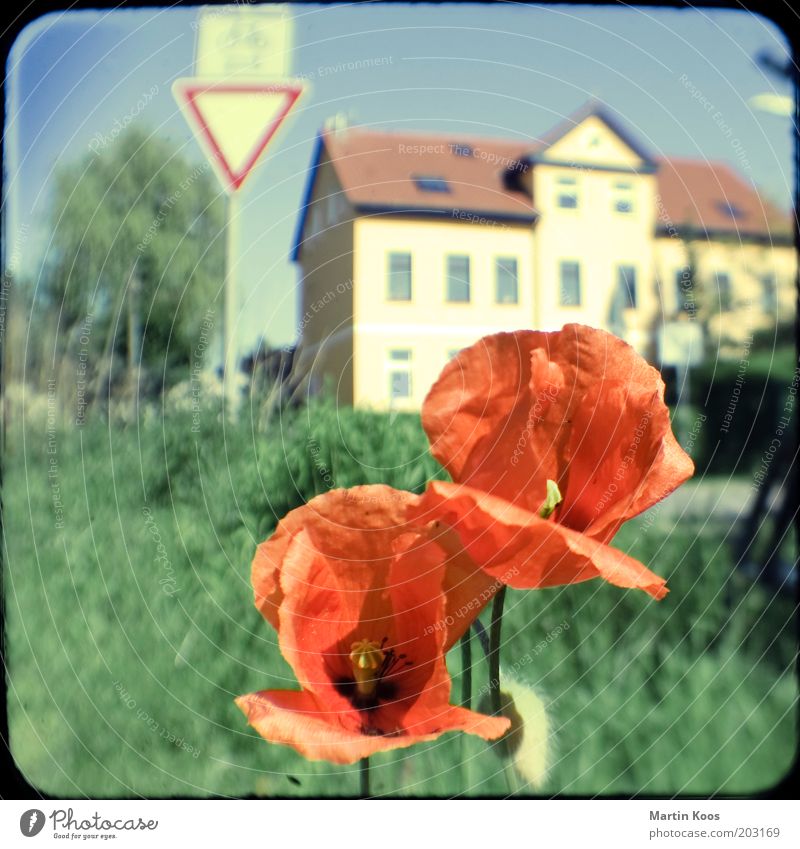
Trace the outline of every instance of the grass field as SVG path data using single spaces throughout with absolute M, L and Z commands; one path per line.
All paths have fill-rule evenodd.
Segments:
M 22 772 L 40 791 L 57 796 L 337 796 L 358 794 L 358 768 L 307 762 L 288 749 L 263 742 L 246 724 L 232 698 L 257 689 L 295 686 L 290 670 L 277 651 L 275 634 L 254 609 L 248 571 L 254 549 L 286 511 L 330 487 L 377 481 L 420 492 L 429 478 L 443 474 L 429 457 L 418 418 L 336 410 L 325 404 L 280 414 L 255 431 L 245 410 L 241 425 L 222 427 L 212 413 L 151 415 L 126 428 L 90 420 L 82 429 L 37 414 L 8 425 L 4 463 L 5 594 L 12 752 Z M 669 579 L 671 593 L 662 603 L 594 581 L 548 591 L 510 592 L 504 628 L 503 663 L 547 702 L 553 731 L 549 778 L 542 794 L 749 794 L 772 787 L 786 773 L 794 757 L 797 725 L 792 604 L 735 574 L 724 537 L 729 531 L 696 514 L 669 526 L 663 516 L 636 518 L 622 530 L 615 543 Z M 434 743 L 372 758 L 373 792 L 409 796 L 507 793 L 500 762 L 480 741 L 447 734 Z M 488 674 L 475 646 L 475 687 L 479 689 Z M 460 671 L 457 649 L 448 660 L 458 695 Z M 535 648 L 546 635 L 557 632 L 544 651 Z

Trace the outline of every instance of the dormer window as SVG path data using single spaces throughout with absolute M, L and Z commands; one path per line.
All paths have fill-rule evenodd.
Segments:
M 746 212 L 732 203 L 725 201 L 718 201 L 715 205 L 717 210 L 735 221 L 743 219 L 747 217 Z
M 502 179 L 504 188 L 511 191 L 526 191 L 527 187 L 523 179 L 527 175 L 529 165 L 523 160 L 513 160 L 502 172 Z
M 416 186 L 420 191 L 434 193 L 450 193 L 450 188 L 445 178 L 437 176 L 414 176 L 412 178 Z

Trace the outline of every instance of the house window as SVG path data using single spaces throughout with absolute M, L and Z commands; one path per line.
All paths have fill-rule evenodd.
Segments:
M 621 302 L 624 309 L 635 309 L 637 305 L 636 288 L 636 270 L 634 266 L 630 265 L 617 265 L 617 283 L 620 294 Z
M 769 315 L 775 315 L 778 307 L 777 288 L 776 276 L 772 273 L 768 273 L 763 276 L 761 281 L 762 285 L 762 310 Z
M 720 311 L 730 311 L 732 306 L 732 296 L 730 274 L 723 272 L 715 272 L 715 283 L 718 294 L 720 307 Z
M 633 187 L 631 183 L 627 182 L 618 182 L 614 184 L 614 210 L 619 213 L 625 214 L 629 214 L 633 212 Z
M 388 353 L 388 368 L 389 396 L 391 400 L 411 398 L 412 386 L 411 363 L 412 353 L 410 349 L 390 349 Z
M 412 276 L 411 253 L 393 252 L 388 254 L 387 299 L 391 301 L 410 301 L 412 297 Z
M 412 178 L 417 188 L 421 191 L 435 193 L 450 193 L 450 188 L 447 182 L 443 177 L 433 176 L 414 176 Z
M 558 194 L 557 204 L 560 208 L 571 209 L 576 209 L 578 206 L 578 200 L 576 192 L 565 193 L 567 192 L 562 192 Z
M 453 303 L 468 303 L 470 299 L 470 258 L 465 255 L 449 255 L 447 259 L 447 301 Z
M 506 257 L 497 257 L 495 263 L 495 272 L 496 286 L 495 299 L 497 303 L 506 304 L 514 304 L 518 303 L 518 267 L 516 258 Z
M 679 269 L 675 273 L 675 287 L 677 310 L 691 313 L 695 310 L 693 284 L 693 278 L 692 269 L 687 266 Z
M 559 177 L 557 180 L 558 189 L 557 194 L 557 206 L 561 208 L 574 209 L 578 207 L 578 196 L 576 180 L 574 177 Z
M 578 262 L 574 261 L 562 261 L 560 264 L 560 306 L 581 306 L 580 266 Z

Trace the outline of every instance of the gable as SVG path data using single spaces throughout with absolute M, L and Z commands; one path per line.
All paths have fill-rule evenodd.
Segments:
M 337 175 L 335 167 L 320 135 L 317 140 L 301 205 L 290 258 L 294 261 L 298 260 L 304 244 L 308 244 L 321 232 L 343 221 L 352 215 L 352 207 Z
M 562 134 L 551 144 L 539 152 L 538 160 L 544 162 L 553 161 L 578 165 L 583 164 L 637 171 L 650 169 L 651 163 L 629 141 L 625 139 L 600 116 L 592 114 Z

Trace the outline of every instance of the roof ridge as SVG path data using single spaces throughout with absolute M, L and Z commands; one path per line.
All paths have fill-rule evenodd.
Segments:
M 471 133 L 460 133 L 440 131 L 431 131 L 412 129 L 399 129 L 395 130 L 378 128 L 371 128 L 360 125 L 356 125 L 337 130 L 333 128 L 321 130 L 321 135 L 328 137 L 345 136 L 351 133 L 359 135 L 383 135 L 397 138 L 412 136 L 441 139 L 461 140 L 466 142 L 475 141 L 513 145 L 530 145 L 534 146 L 540 144 L 540 139 L 533 137 L 520 139 L 495 136 L 479 135 Z
M 698 157 L 693 157 L 681 155 L 662 155 L 655 158 L 660 163 L 692 164 L 705 167 L 720 168 L 724 168 L 738 175 L 738 170 L 730 163 L 721 159 L 710 159 Z

